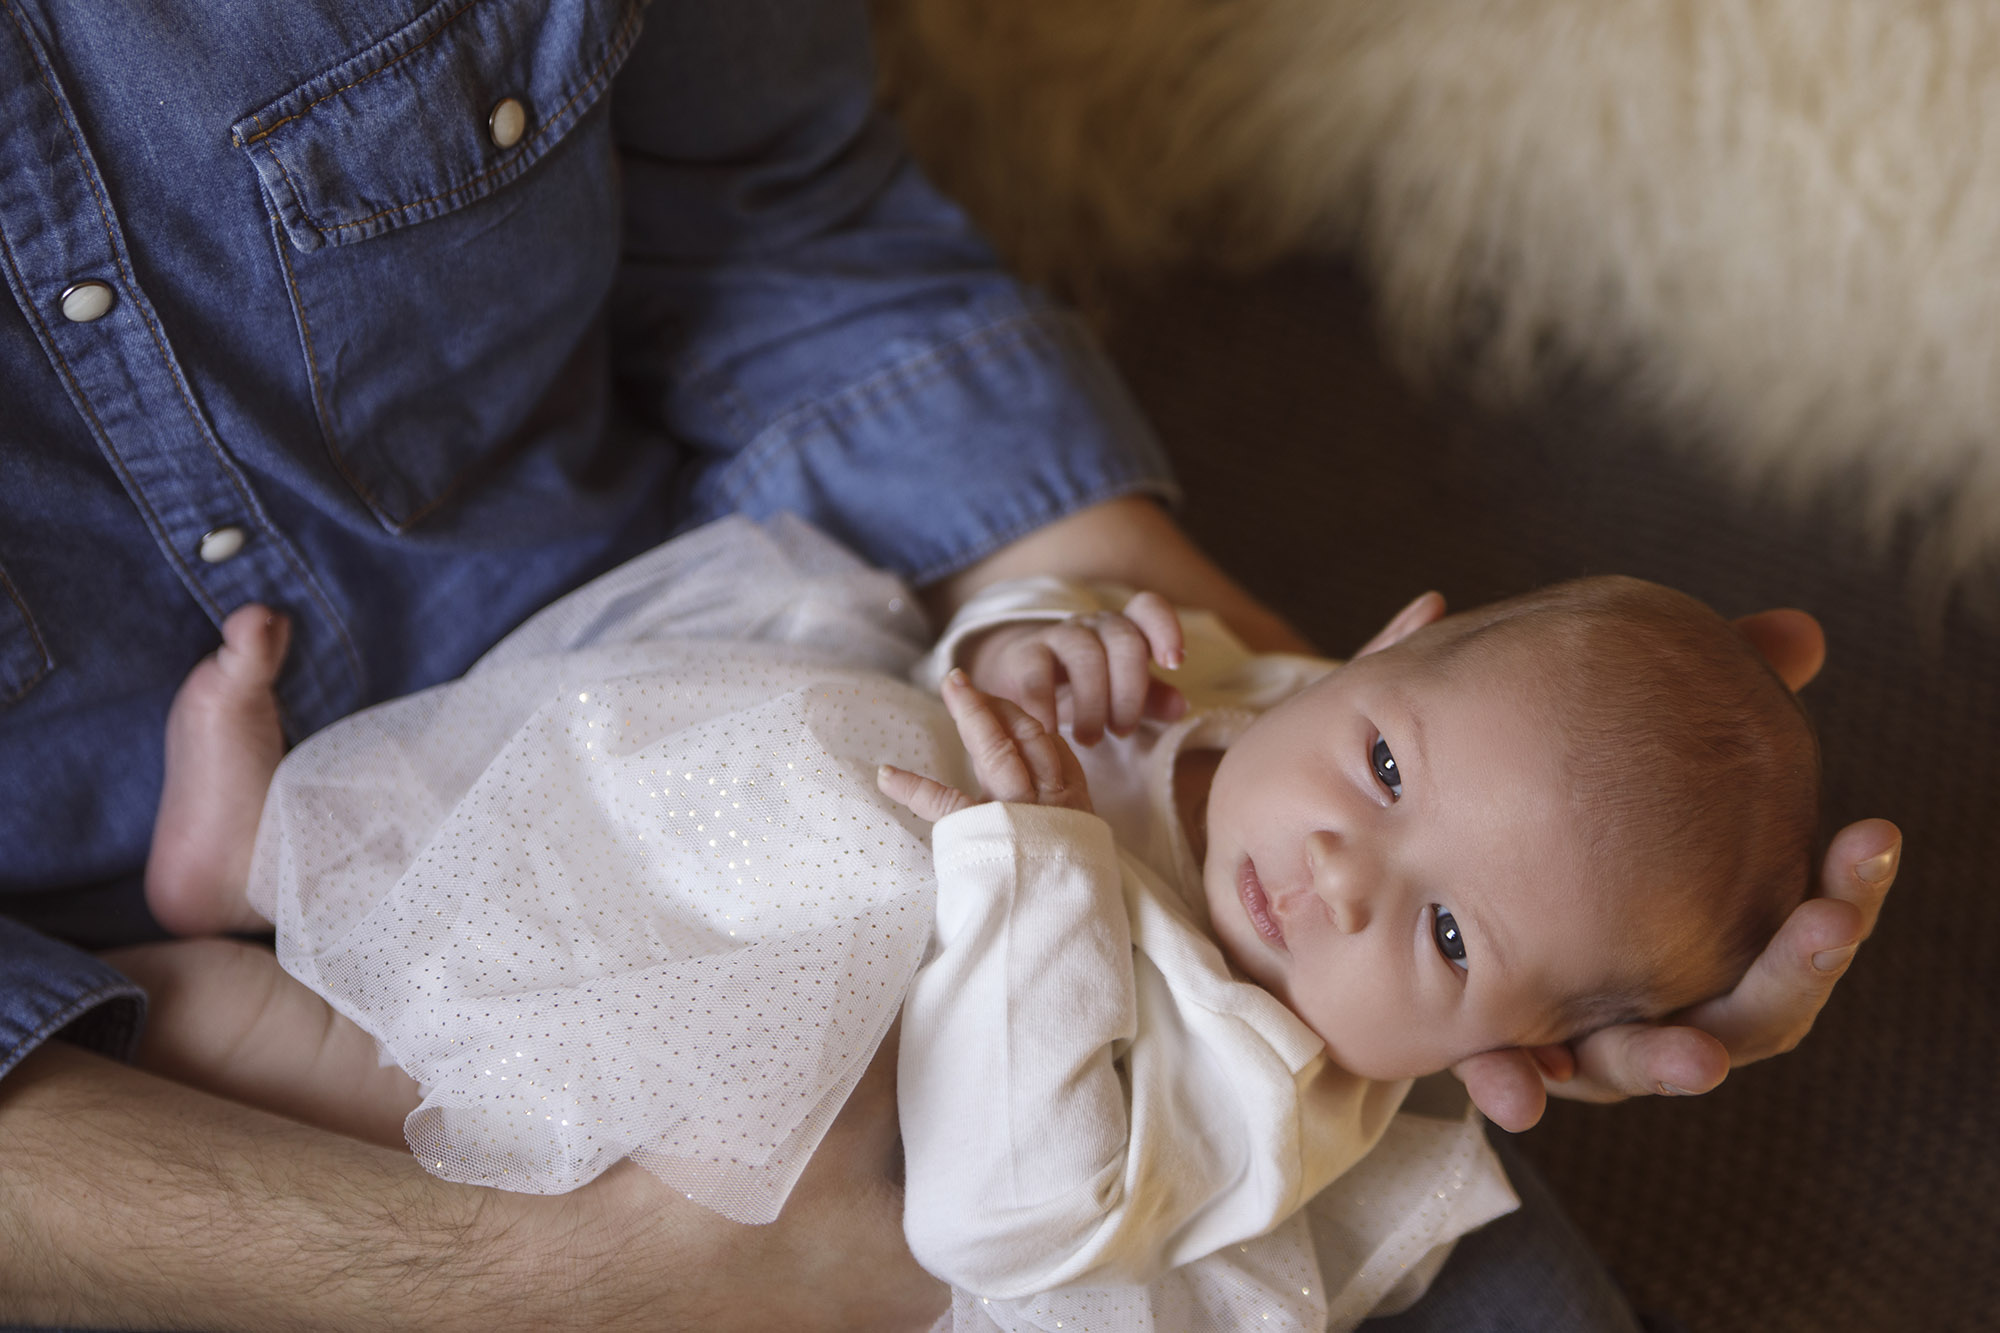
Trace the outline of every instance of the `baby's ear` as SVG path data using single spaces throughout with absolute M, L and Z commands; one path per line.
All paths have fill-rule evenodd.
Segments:
M 1826 647 L 1824 631 L 1813 616 L 1801 610 L 1786 608 L 1763 611 L 1739 618 L 1732 623 L 1739 633 L 1760 653 L 1789 688 L 1796 692 L 1816 676 L 1824 662 Z
M 1352 656 L 1357 659 L 1392 646 L 1443 617 L 1445 613 L 1445 602 L 1443 596 L 1434 590 L 1419 596 L 1406 606 Z

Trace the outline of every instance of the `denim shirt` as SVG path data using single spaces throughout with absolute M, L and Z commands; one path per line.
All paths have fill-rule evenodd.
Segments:
M 173 692 L 235 606 L 259 600 L 289 615 L 294 635 L 279 700 L 294 740 L 362 706 L 449 678 L 538 606 L 635 552 L 721 513 L 795 511 L 916 583 L 945 575 L 1068 511 L 1119 494 L 1170 489 L 1158 446 L 1077 320 L 1011 281 L 959 213 L 925 185 L 875 110 L 862 0 L 657 0 L 177 0 L 114 6 L 0 0 L 0 377 L 0 918 L 0 1048 L 0 1073 L 59 1028 L 119 1051 L 137 1028 L 136 991 L 50 935 L 101 946 L 149 931 L 137 890 L 159 792 L 164 717 Z

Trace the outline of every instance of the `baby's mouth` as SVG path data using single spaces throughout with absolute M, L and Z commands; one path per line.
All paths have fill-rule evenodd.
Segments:
M 1260 935 L 1277 948 L 1286 949 L 1283 932 L 1275 916 L 1252 861 L 1246 857 L 1239 872 L 1238 885 L 1239 896 L 1247 916 Z

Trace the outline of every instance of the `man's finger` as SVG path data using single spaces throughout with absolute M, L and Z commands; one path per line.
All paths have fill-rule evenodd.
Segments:
M 1805 1036 L 1849 962 L 1861 937 L 1861 909 L 1849 902 L 1817 897 L 1798 906 L 1731 992 L 1690 1008 L 1680 1019 L 1713 1035 L 1728 1051 L 1732 1064 L 1740 1065 L 1789 1051 Z
M 1517 1133 L 1533 1127 L 1540 1119 L 1546 1104 L 1543 1082 L 1538 1069 L 1525 1050 L 1512 1048 L 1481 1053 L 1459 1062 L 1453 1070 L 1482 1114 L 1502 1128 Z
M 1823 862 L 1819 896 L 1852 903 L 1861 913 L 1859 941 L 1871 934 L 1882 904 L 1898 873 L 1902 843 L 1900 829 L 1885 819 L 1865 819 L 1843 827 L 1832 839 Z
M 950 814 L 978 803 L 972 798 L 935 780 L 891 765 L 884 764 L 878 767 L 877 778 L 878 789 L 925 820 L 935 822 Z
M 1731 992 L 1689 1009 L 1681 1020 L 1713 1034 L 1727 1048 L 1733 1064 L 1742 1064 L 1789 1051 L 1807 1034 L 1860 944 L 1872 930 L 1884 898 L 1896 876 L 1901 848 L 1901 832 L 1887 820 L 1871 819 L 1850 824 L 1835 835 L 1823 860 L 1819 896 L 1797 907 Z
M 1603 1102 L 1638 1095 L 1693 1095 L 1708 1091 L 1725 1079 L 1729 1068 L 1729 1054 L 1714 1036 L 1691 1027 L 1630 1023 L 1601 1029 L 1573 1043 L 1577 1064 L 1576 1074 L 1567 1081 L 1549 1085 L 1548 1091 L 1566 1099 Z

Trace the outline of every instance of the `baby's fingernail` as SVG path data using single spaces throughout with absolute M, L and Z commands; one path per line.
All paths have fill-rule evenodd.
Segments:
M 947 674 L 946 679 L 949 683 L 960 686 L 965 686 L 969 684 L 969 679 L 962 668 L 954 667 Z
M 1812 962 L 1815 969 L 1824 972 L 1834 971 L 1845 965 L 1858 949 L 1858 943 L 1839 948 L 1822 951 L 1813 955 Z
M 1894 874 L 1899 856 L 1899 847 L 1892 847 L 1859 863 L 1856 867 L 1856 873 L 1860 879 L 1871 884 L 1881 882 Z
M 1686 1096 L 1693 1095 L 1686 1090 L 1677 1086 L 1663 1082 L 1657 1085 L 1659 1093 L 1666 1096 Z
M 1178 670 L 1185 662 L 1185 650 L 1176 650 L 1169 654 L 1168 658 L 1162 665 L 1169 670 Z

